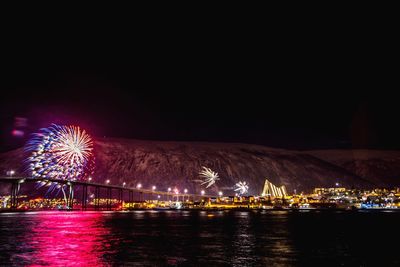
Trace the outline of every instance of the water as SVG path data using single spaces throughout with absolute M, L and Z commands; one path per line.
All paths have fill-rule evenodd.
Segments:
M 57 266 L 240 266 L 400 266 L 399 240 L 400 212 L 328 212 L 250 211 L 246 212 L 232 211 L 134 211 L 132 212 L 70 212 L 0 213 L 0 265 Z

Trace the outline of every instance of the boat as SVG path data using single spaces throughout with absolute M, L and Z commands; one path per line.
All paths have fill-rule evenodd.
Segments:
M 177 209 L 182 209 L 183 205 L 182 206 L 182 202 L 172 202 L 169 208 L 170 209 L 179 210 Z

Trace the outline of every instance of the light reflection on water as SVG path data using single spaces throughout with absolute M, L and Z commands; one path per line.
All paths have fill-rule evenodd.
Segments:
M 365 253 L 362 247 L 366 242 L 381 243 L 385 241 L 385 235 L 379 235 L 374 231 L 365 232 L 371 225 L 377 229 L 389 229 L 399 222 L 399 213 L 314 213 L 296 213 L 284 211 L 237 212 L 173 211 L 135 211 L 133 212 L 49 212 L 0 214 L 0 265 L 61 266 L 108 266 L 112 265 L 145 266 L 199 266 L 283 266 L 306 265 L 365 265 L 377 259 L 372 255 L 379 255 L 379 248 L 375 248 L 377 254 Z M 379 258 L 380 263 L 385 262 L 391 265 L 400 263 L 398 257 L 388 247 L 381 251 L 385 258 Z M 400 236 L 387 231 L 393 239 Z M 367 228 L 362 226 L 366 221 L 370 224 Z
M 113 253 L 113 251 L 108 251 L 109 242 L 104 242 L 106 237 L 110 235 L 109 229 L 103 226 L 102 217 L 108 215 L 97 213 L 53 213 L 19 214 L 14 214 L 18 219 L 13 227 L 17 227 L 16 231 L 21 231 L 17 236 L 18 240 L 13 241 L 16 250 L 11 256 L 11 262 L 19 264 L 29 264 L 46 266 L 53 265 L 65 266 L 74 265 L 80 265 L 101 266 L 106 264 L 104 256 L 109 253 Z

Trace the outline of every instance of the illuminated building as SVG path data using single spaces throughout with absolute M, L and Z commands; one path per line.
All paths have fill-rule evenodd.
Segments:
M 314 190 L 314 194 L 318 194 L 320 195 L 330 193 L 342 193 L 346 191 L 346 188 L 340 187 L 336 187 L 334 188 L 315 188 Z
M 270 182 L 266 179 L 263 190 L 261 196 L 281 197 L 283 197 L 287 196 L 287 192 L 285 186 L 283 185 L 279 187 L 276 186 Z

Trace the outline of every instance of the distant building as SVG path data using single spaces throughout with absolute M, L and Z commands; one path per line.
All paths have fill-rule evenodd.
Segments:
M 281 197 L 283 197 L 287 196 L 287 192 L 285 186 L 283 185 L 279 187 L 276 186 L 270 182 L 266 179 L 263 190 L 261 196 Z
M 346 191 L 346 188 L 340 187 L 337 187 L 333 188 L 314 188 L 314 194 L 319 194 L 319 195 L 331 193 L 342 193 Z

